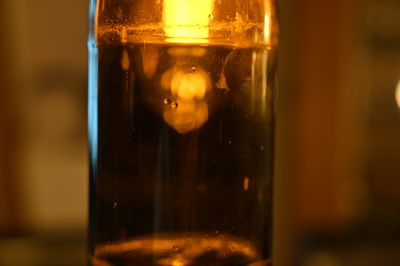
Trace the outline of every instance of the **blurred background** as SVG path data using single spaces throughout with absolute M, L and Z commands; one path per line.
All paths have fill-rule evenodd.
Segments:
M 400 0 L 280 0 L 281 37 L 275 192 L 275 266 L 400 266 L 400 18 Z M 74 0 L 0 0 L 0 148 L 0 265 L 85 265 L 88 176 L 88 158 L 86 146 L 86 118 L 87 58 L 86 45 L 88 1 Z

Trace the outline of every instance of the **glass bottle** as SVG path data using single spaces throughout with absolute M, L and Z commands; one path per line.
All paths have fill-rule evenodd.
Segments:
M 90 265 L 99 266 L 158 265 L 184 266 L 189 265 L 271 265 L 271 242 L 274 111 L 274 102 L 278 33 L 275 0 L 92 0 L 90 6 L 89 63 L 89 104 L 88 109 L 90 164 Z

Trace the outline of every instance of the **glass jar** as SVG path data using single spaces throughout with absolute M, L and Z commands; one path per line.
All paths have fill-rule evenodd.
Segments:
M 95 266 L 160 265 L 184 266 L 189 265 L 271 265 L 272 187 L 274 144 L 274 102 L 278 33 L 275 0 L 92 0 L 90 7 L 89 64 L 89 111 L 90 187 L 90 264 Z

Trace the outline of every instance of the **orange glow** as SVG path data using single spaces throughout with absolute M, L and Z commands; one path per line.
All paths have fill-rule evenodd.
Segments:
M 130 61 L 129 56 L 127 50 L 124 49 L 122 52 L 121 59 L 121 68 L 126 71 L 129 69 L 130 65 Z
M 195 42 L 199 43 L 206 42 L 209 35 L 209 29 L 210 21 L 212 18 L 213 4 L 213 0 L 164 0 L 163 7 L 163 18 L 165 35 L 168 37 L 167 41 L 185 43 Z
M 142 55 L 143 71 L 146 77 L 150 79 L 153 77 L 158 67 L 159 55 L 158 49 L 153 47 L 146 47 L 146 46 L 142 48 Z
M 168 99 L 166 107 L 163 112 L 163 117 L 166 123 L 175 129 L 179 133 L 183 134 L 199 128 L 208 120 L 208 104 L 204 99 L 206 94 L 211 88 L 211 80 L 208 74 L 203 69 L 194 67 L 190 69 L 183 69 L 174 67 L 164 73 L 161 79 L 161 86 L 166 90 L 170 91 L 172 97 L 170 98 L 177 100 L 173 102 Z
M 204 48 L 200 47 L 173 47 L 167 50 L 170 55 L 178 57 L 179 56 L 187 56 L 187 55 L 195 57 L 200 57 L 204 56 L 207 52 L 208 51 Z
M 395 92 L 395 96 L 398 107 L 400 107 L 400 79 L 399 81 L 396 88 Z
M 178 96 L 177 97 L 187 101 L 192 100 L 195 98 L 200 99 L 204 98 L 207 89 L 209 88 L 210 84 L 208 76 L 204 71 L 200 70 L 193 73 L 184 73 L 183 71 L 179 71 L 174 74 L 171 81 L 171 90 L 174 96 Z
M 221 234 L 214 237 L 205 237 L 199 234 L 195 234 L 189 237 L 178 235 L 165 235 L 145 237 L 140 239 L 135 239 L 124 242 L 120 242 L 113 244 L 99 245 L 95 251 L 95 258 L 92 259 L 93 264 L 97 266 L 105 266 L 107 262 L 101 259 L 120 254 L 135 253 L 138 257 L 150 255 L 160 259 L 157 260 L 157 265 L 176 266 L 192 265 L 192 263 L 206 254 L 214 254 L 218 258 L 222 258 L 229 254 L 242 256 L 255 263 L 249 265 L 260 266 L 264 266 L 269 265 L 270 260 L 261 260 L 261 255 L 254 244 L 244 239 L 235 237 L 230 235 Z M 159 256 L 164 255 L 170 251 L 170 256 L 166 257 Z M 176 251 L 179 246 L 179 252 Z
M 268 43 L 270 42 L 271 23 L 271 19 L 270 14 L 266 13 L 268 14 L 265 14 L 264 21 L 264 34 L 265 38 Z
M 268 45 L 271 41 L 271 30 L 272 26 L 271 19 L 271 3 L 268 1 L 266 1 L 265 13 L 264 18 L 264 37 L 267 44 L 268 42 Z
M 243 187 L 245 191 L 247 191 L 249 187 L 249 179 L 250 178 L 246 177 L 243 182 Z
M 172 263 L 172 266 L 184 266 L 185 265 L 182 261 L 178 260 L 174 260 Z
M 203 69 L 194 67 L 188 70 L 176 68 L 172 68 L 164 73 L 161 79 L 161 86 L 166 90 L 170 90 L 173 96 L 178 98 L 182 100 L 189 101 L 195 99 L 200 100 L 204 98 L 206 93 L 211 89 L 211 81 L 209 76 Z
M 208 105 L 202 101 L 198 102 L 192 101 L 179 101 L 174 107 L 165 109 L 163 115 L 165 122 L 172 127 L 178 132 L 182 134 L 186 133 L 199 128 L 208 120 Z

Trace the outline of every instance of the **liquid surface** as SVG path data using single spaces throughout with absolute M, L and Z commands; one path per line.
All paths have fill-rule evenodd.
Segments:
M 273 137 L 273 94 L 276 58 L 274 52 L 255 47 L 244 48 L 213 45 L 195 45 L 132 43 L 121 43 L 117 37 L 111 33 L 100 38 L 96 51 L 92 51 L 92 85 L 89 97 L 90 110 L 91 188 L 91 245 L 94 265 L 120 266 L 133 265 L 171 265 L 175 266 L 198 265 L 268 265 L 271 251 L 271 208 Z

